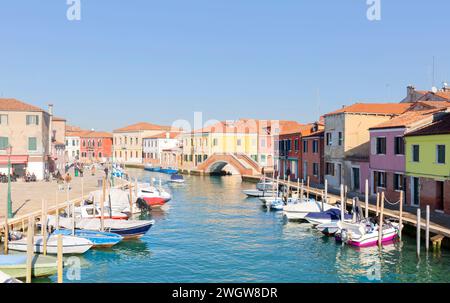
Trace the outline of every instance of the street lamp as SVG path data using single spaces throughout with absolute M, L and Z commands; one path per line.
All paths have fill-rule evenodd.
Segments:
M 8 182 L 7 201 L 7 212 L 8 218 L 12 218 L 13 217 L 12 210 L 11 189 L 11 162 L 12 146 L 10 145 L 8 145 L 6 149 L 8 156 Z

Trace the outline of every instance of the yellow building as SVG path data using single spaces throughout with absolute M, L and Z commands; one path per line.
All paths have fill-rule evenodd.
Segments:
M 183 150 L 182 152 L 183 168 L 192 168 L 205 161 L 210 156 L 214 154 L 245 154 L 258 162 L 258 129 L 256 120 L 240 120 L 236 121 L 223 121 L 196 131 L 182 135 Z
M 113 135 L 113 153 L 114 161 L 127 164 L 143 164 L 143 138 L 161 133 L 161 132 L 170 131 L 171 127 L 169 126 L 162 126 L 144 122 L 142 122 L 114 130 Z

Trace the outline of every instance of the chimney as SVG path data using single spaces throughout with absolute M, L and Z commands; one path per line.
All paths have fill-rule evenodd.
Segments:
M 48 113 L 51 115 L 49 116 L 53 116 L 53 104 L 48 104 Z
M 166 132 L 166 139 L 170 139 L 170 132 Z
M 409 85 L 408 87 L 407 85 L 407 96 L 411 98 L 412 98 L 412 97 L 415 92 L 415 87 L 413 85 Z

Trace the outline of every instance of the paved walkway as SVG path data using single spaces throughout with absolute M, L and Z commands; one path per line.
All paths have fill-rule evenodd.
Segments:
M 42 199 L 46 200 L 49 207 L 55 206 L 57 197 L 59 203 L 66 201 L 67 195 L 66 190 L 59 191 L 57 181 L 48 182 L 40 181 L 27 183 L 22 181 L 12 182 L 12 206 L 14 217 L 21 216 L 41 209 Z M 90 172 L 82 177 L 73 177 L 70 191 L 69 192 L 69 200 L 77 197 L 81 197 L 82 193 L 82 182 L 83 186 L 84 195 L 87 195 L 91 191 L 99 189 L 98 184 L 98 180 L 105 176 L 104 171 L 97 171 L 96 176 L 91 176 Z M 7 184 L 1 183 L 0 186 L 0 222 L 4 221 L 6 215 L 7 203 Z

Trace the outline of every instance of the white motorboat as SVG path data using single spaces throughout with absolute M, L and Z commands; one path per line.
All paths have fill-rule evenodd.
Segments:
M 264 191 L 272 191 L 275 187 L 275 186 L 274 182 L 270 181 L 261 181 L 257 183 L 256 188 L 257 190 Z
M 81 218 L 101 218 L 101 207 L 97 205 L 89 204 L 91 205 L 83 205 L 75 208 L 75 216 Z M 113 210 L 108 206 L 105 206 L 103 212 L 104 219 L 105 218 L 120 220 L 124 220 L 128 219 L 128 215 L 122 212 L 120 212 Z
M 379 235 L 379 225 L 373 220 L 367 220 L 365 219 L 355 223 L 339 221 L 337 225 L 339 229 L 335 235 L 336 240 L 353 246 L 362 247 L 377 246 Z M 383 222 L 381 238 L 382 243 L 392 242 L 397 237 L 399 229 L 399 224 L 387 220 Z
M 93 246 L 93 243 L 88 239 L 71 236 L 62 235 L 63 249 L 63 254 L 83 254 Z M 8 242 L 8 248 L 11 250 L 27 252 L 27 241 L 26 237 L 21 239 Z M 57 254 L 58 247 L 57 242 L 58 237 L 55 235 L 47 236 L 47 254 Z M 34 247 L 34 253 L 43 253 L 44 249 L 44 240 L 43 236 L 38 235 L 33 237 Z
M 309 199 L 308 201 L 303 201 L 299 203 L 289 204 L 283 207 L 283 211 L 286 216 L 289 220 L 304 220 L 307 214 L 311 213 L 318 212 L 326 211 L 330 209 L 336 208 L 338 207 L 325 203 L 319 202 L 313 199 Z
M 263 191 L 256 189 L 250 189 L 241 191 L 249 197 L 272 197 L 276 196 L 276 192 L 275 192 L 271 190 Z
M 114 233 L 121 235 L 124 239 L 137 238 L 143 236 L 154 224 L 155 220 L 125 220 L 103 219 L 104 231 Z M 84 230 L 101 231 L 101 219 L 81 219 L 79 218 L 74 220 L 71 218 L 63 217 L 59 217 L 59 226 L 68 229 L 72 229 L 75 222 L 75 228 Z M 48 215 L 48 226 L 56 226 L 56 217 L 52 215 Z

